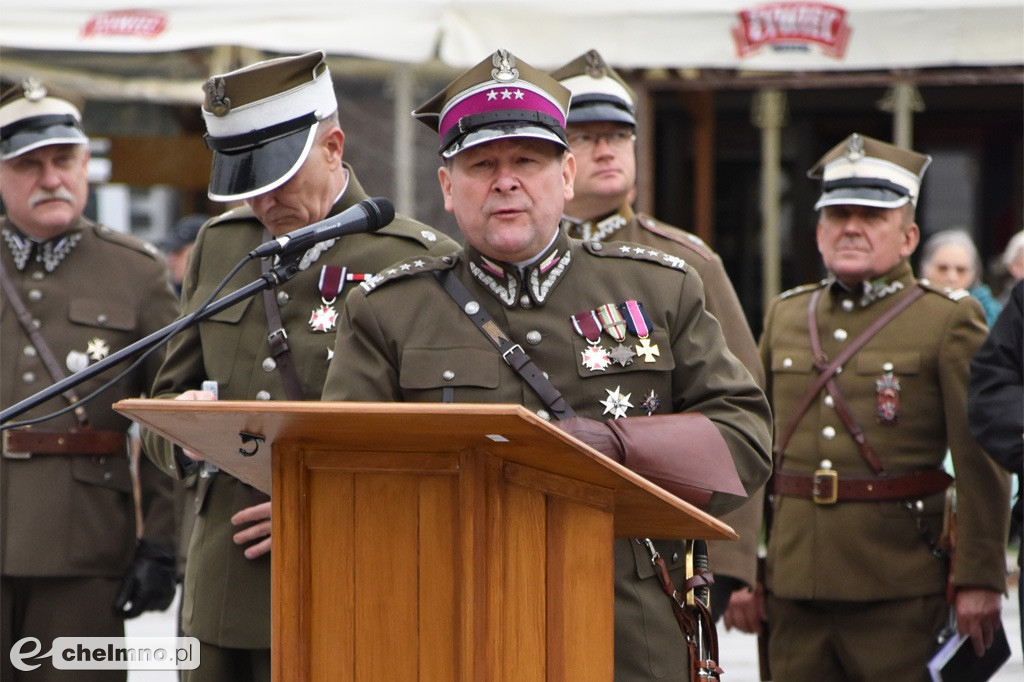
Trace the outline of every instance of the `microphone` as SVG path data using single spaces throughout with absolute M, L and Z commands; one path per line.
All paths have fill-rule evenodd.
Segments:
M 249 259 L 258 259 L 276 255 L 285 256 L 294 252 L 307 249 L 314 244 L 346 235 L 365 232 L 373 232 L 391 223 L 395 215 L 393 204 L 389 199 L 380 197 L 364 200 L 339 214 L 295 230 L 281 237 L 264 243 L 249 253 Z

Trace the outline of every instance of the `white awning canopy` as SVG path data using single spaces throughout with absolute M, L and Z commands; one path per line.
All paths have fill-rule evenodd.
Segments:
M 774 71 L 859 70 L 945 66 L 995 66 L 1024 62 L 1024 4 L 1017 0 L 849 0 L 799 1 L 717 0 L 646 0 L 637 3 L 618 0 L 519 0 L 512 5 L 494 0 L 464 0 L 450 3 L 443 28 L 439 57 L 449 64 L 470 65 L 497 47 L 505 47 L 537 66 L 557 65 L 591 48 L 597 48 L 609 63 L 623 67 L 713 68 Z
M 419 64 L 438 56 L 446 64 L 458 67 L 471 65 L 502 46 L 539 68 L 554 67 L 593 47 L 615 66 L 643 68 L 716 68 L 779 71 L 909 68 L 937 66 L 991 66 L 1024 62 L 1024 5 L 1018 0 L 795 0 L 760 2 L 756 0 L 557 0 L 357 0 L 218 0 L 214 3 L 189 0 L 7 0 L 0 23 L 0 48 L 127 53 L 150 53 L 229 45 L 282 53 L 296 53 L 319 48 L 331 54 Z

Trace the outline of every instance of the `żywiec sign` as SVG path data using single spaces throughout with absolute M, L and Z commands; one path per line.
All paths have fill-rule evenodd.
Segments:
M 162 33 L 167 27 L 167 16 L 163 12 L 139 10 L 125 10 L 108 12 L 95 15 L 88 20 L 82 28 L 82 36 L 86 37 L 99 36 L 134 36 L 151 39 Z
M 846 10 L 837 6 L 812 2 L 781 2 L 765 4 L 741 10 L 737 14 L 740 23 L 733 27 L 733 36 L 736 43 L 737 54 L 742 60 L 766 45 L 776 50 L 807 50 L 816 45 L 824 55 L 842 60 L 852 30 L 846 19 Z

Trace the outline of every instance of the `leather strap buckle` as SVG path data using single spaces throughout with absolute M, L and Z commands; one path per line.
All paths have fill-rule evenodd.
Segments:
M 814 472 L 812 484 L 812 499 L 815 504 L 822 505 L 835 505 L 838 499 L 838 472 L 832 469 L 819 469 Z
M 25 451 L 19 451 L 11 450 L 10 439 L 11 430 L 6 430 L 2 432 L 3 448 L 3 457 L 10 459 L 27 459 L 31 458 L 31 452 Z
M 509 365 L 514 367 L 512 361 L 511 356 L 517 353 L 524 353 L 522 347 L 518 344 L 514 344 L 502 353 L 502 357 L 505 362 Z

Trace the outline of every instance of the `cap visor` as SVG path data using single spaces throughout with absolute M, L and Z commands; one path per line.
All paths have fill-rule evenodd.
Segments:
M 636 119 L 630 113 L 619 107 L 606 103 L 590 103 L 585 105 L 571 106 L 567 120 L 567 124 L 597 122 L 613 122 L 627 124 L 633 126 L 637 125 Z
M 475 130 L 458 139 L 440 154 L 445 158 L 450 158 L 467 149 L 482 144 L 508 138 L 531 138 L 551 141 L 564 149 L 568 149 L 566 141 L 552 130 L 543 126 L 524 124 L 505 124 L 498 126 L 494 126 Z
M 2 153 L 0 159 L 5 160 L 15 157 L 40 147 L 61 144 L 88 144 L 88 137 L 76 127 L 67 125 L 54 125 L 39 129 L 28 129 L 18 132 L 3 140 L 0 146 Z
M 235 201 L 247 199 L 267 192 L 283 184 L 292 177 L 305 160 L 314 139 L 317 126 L 313 125 L 254 147 L 250 147 L 238 152 L 214 151 L 208 195 L 210 199 L 217 201 Z
M 825 206 L 840 205 L 858 205 L 882 208 L 899 208 L 910 201 L 910 196 L 885 189 L 873 188 L 851 188 L 838 188 L 823 193 L 815 205 L 815 211 Z

